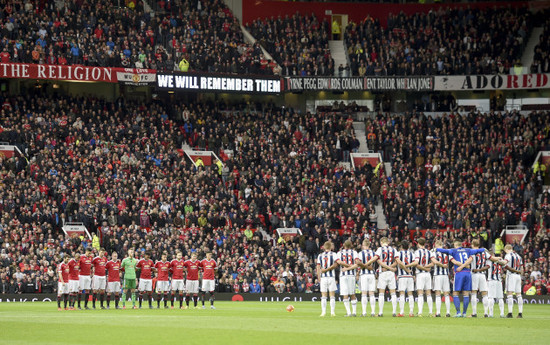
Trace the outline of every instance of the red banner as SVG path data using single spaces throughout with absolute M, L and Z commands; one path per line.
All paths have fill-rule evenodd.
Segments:
M 75 65 L 68 66 L 62 65 L 52 65 L 9 63 L 0 63 L 0 78 L 37 79 L 50 80 L 86 81 L 93 82 L 107 82 L 112 83 L 132 81 L 136 83 L 145 82 L 154 82 L 155 80 L 150 80 L 152 75 L 156 75 L 156 70 L 121 68 L 98 67 Z M 125 77 L 124 80 L 119 80 L 120 76 Z M 148 78 L 141 78 L 142 74 Z

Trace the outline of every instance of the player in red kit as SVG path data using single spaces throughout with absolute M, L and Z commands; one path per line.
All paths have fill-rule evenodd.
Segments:
M 82 290 L 84 290 L 84 305 L 86 310 L 89 310 L 88 305 L 88 301 L 89 295 L 91 288 L 91 280 L 92 272 L 91 270 L 93 257 L 92 250 L 89 246 L 86 250 L 85 255 L 81 256 L 79 261 L 80 269 L 79 283 L 80 287 L 79 294 L 79 309 L 80 307 L 80 302 L 82 294 Z
M 63 299 L 64 305 L 65 310 L 67 310 L 67 305 L 69 290 L 69 276 L 70 270 L 68 265 L 69 259 L 68 255 L 65 255 L 62 262 L 59 263 L 57 267 L 58 281 L 57 302 L 58 306 L 58 310 L 62 310 L 61 307 L 61 299 Z
M 116 309 L 119 309 L 119 301 L 121 288 L 120 279 L 120 271 L 121 263 L 119 259 L 118 261 L 118 256 L 117 252 L 113 252 L 111 256 L 111 260 L 107 261 L 106 268 L 108 272 L 107 283 L 107 310 L 110 306 L 111 297 L 114 292 L 115 295 L 115 305 Z
M 169 287 L 169 282 L 170 262 L 167 261 L 167 254 L 163 253 L 161 257 L 161 261 L 156 261 L 155 267 L 157 274 L 157 289 L 156 287 L 157 293 L 157 309 L 160 308 L 160 304 L 161 296 L 163 296 L 164 300 L 164 307 L 168 308 L 167 304 Z
M 184 284 L 184 266 L 185 260 L 182 259 L 182 254 L 179 250 L 176 255 L 176 259 L 172 260 L 170 264 L 171 268 L 172 279 L 171 290 L 171 308 L 174 308 L 174 300 L 176 291 L 179 292 L 179 299 L 180 309 L 183 309 Z
M 71 311 L 75 309 L 75 302 L 80 290 L 79 286 L 79 278 L 80 268 L 79 264 L 80 260 L 80 253 L 75 253 L 73 258 L 69 260 L 68 264 L 69 268 L 69 293 L 70 301 L 69 303 Z M 80 309 L 80 299 L 78 303 Z
M 215 275 L 218 267 L 216 261 L 212 259 L 212 253 L 208 251 L 206 253 L 206 258 L 201 261 L 201 265 L 203 273 L 202 276 L 202 308 L 205 309 L 205 296 L 206 292 L 209 292 L 209 300 L 211 305 L 211 309 L 215 309 L 214 304 L 215 277 Z
M 137 270 L 140 270 L 140 275 L 138 288 L 139 294 L 138 301 L 139 299 L 139 308 L 142 308 L 143 295 L 147 295 L 150 310 L 153 308 L 152 303 L 152 272 L 154 268 L 154 262 L 150 258 L 151 254 L 148 250 L 145 254 L 145 258 L 139 261 L 136 267 Z
M 96 309 L 96 303 L 98 292 L 100 299 L 100 305 L 101 309 L 105 309 L 104 304 L 105 293 L 106 283 L 106 267 L 107 259 L 105 256 L 105 251 L 101 248 L 97 257 L 92 260 L 93 270 L 93 279 L 92 283 L 93 295 L 93 308 Z
M 194 307 L 196 309 L 198 309 L 197 305 L 198 301 L 199 279 L 199 271 L 201 267 L 201 262 L 197 258 L 197 254 L 193 253 L 190 260 L 185 261 L 184 266 L 186 269 L 187 274 L 186 279 L 186 304 L 188 309 L 191 294 L 193 295 Z

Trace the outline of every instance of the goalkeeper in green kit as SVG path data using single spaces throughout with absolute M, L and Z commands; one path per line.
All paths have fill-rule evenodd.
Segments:
M 137 309 L 136 304 L 136 297 L 135 293 L 136 285 L 136 267 L 138 260 L 134 258 L 134 250 L 129 248 L 128 253 L 128 257 L 124 258 L 121 264 L 121 268 L 124 272 L 124 281 L 122 299 L 123 305 L 123 309 L 125 309 L 126 295 L 129 290 L 131 293 L 131 297 L 134 310 Z

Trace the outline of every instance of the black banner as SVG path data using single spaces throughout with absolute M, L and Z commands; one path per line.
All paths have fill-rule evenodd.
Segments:
M 259 77 L 245 76 L 241 77 L 229 75 L 218 75 L 187 73 L 176 73 L 172 74 L 156 74 L 156 85 L 158 90 L 175 91 L 198 92 L 229 93 L 233 92 L 240 93 L 277 94 L 282 91 L 281 84 L 281 79 L 277 77 Z
M 429 77 L 350 77 L 346 78 L 340 77 L 288 77 L 285 81 L 286 91 L 294 92 L 307 91 L 400 91 L 429 91 L 433 90 L 434 80 L 431 76 Z

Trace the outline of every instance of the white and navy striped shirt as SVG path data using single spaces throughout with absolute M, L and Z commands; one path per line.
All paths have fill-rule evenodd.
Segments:
M 406 265 L 411 264 L 414 260 L 415 254 L 413 251 L 407 250 L 402 250 L 404 251 L 399 251 L 398 258 Z M 412 274 L 409 273 L 399 266 L 397 268 L 397 272 L 398 278 L 407 277 L 408 277 L 412 278 Z
M 361 261 L 361 263 L 365 264 L 372 259 L 375 255 L 374 251 L 367 249 L 368 250 L 364 250 L 359 253 L 357 259 Z M 375 274 L 375 270 L 361 269 L 360 272 L 361 275 L 370 274 Z M 374 268 L 375 263 L 371 264 Z
M 523 265 L 521 256 L 515 252 L 511 252 L 511 253 L 506 254 L 505 259 L 507 262 L 506 266 L 512 268 L 516 270 L 521 270 Z M 516 273 L 514 272 L 508 271 L 510 272 L 507 273 L 514 274 Z
M 417 250 L 416 250 L 414 259 L 418 264 L 422 266 L 426 266 L 431 263 L 431 260 L 432 254 L 428 249 L 422 248 Z M 421 273 L 429 273 L 431 272 L 427 271 L 416 268 L 416 270 L 415 271 L 417 275 Z
M 435 258 L 437 260 L 442 264 L 446 266 L 447 267 L 441 267 L 437 265 L 434 266 L 434 276 L 441 275 L 448 275 L 449 273 L 449 255 L 441 252 L 432 252 L 432 254 Z
M 337 256 L 339 260 L 351 266 L 355 263 L 355 259 L 357 258 L 357 253 L 352 249 L 342 249 L 338 254 Z M 340 267 L 340 276 L 355 276 L 356 272 L 356 270 L 351 270 L 343 271 L 344 267 Z
M 476 269 L 478 270 L 483 268 L 486 267 L 491 256 L 489 253 L 485 252 L 481 253 L 479 253 L 475 255 L 473 255 L 473 260 L 471 264 L 471 270 Z M 476 272 L 479 273 L 481 272 Z
M 501 281 L 502 277 L 502 267 L 499 263 L 495 263 L 491 261 L 488 261 L 489 268 L 488 273 L 488 280 L 491 281 Z
M 328 252 L 324 252 L 318 256 L 317 263 L 317 265 L 320 265 L 321 269 L 326 269 L 330 267 L 335 263 L 338 258 L 335 252 L 330 251 Z M 335 277 L 335 270 L 331 270 L 324 273 L 321 273 L 321 277 Z
M 390 246 L 386 246 L 378 248 L 375 254 L 383 263 L 389 266 L 393 265 L 398 254 L 397 250 Z M 384 271 L 384 269 L 381 270 Z

